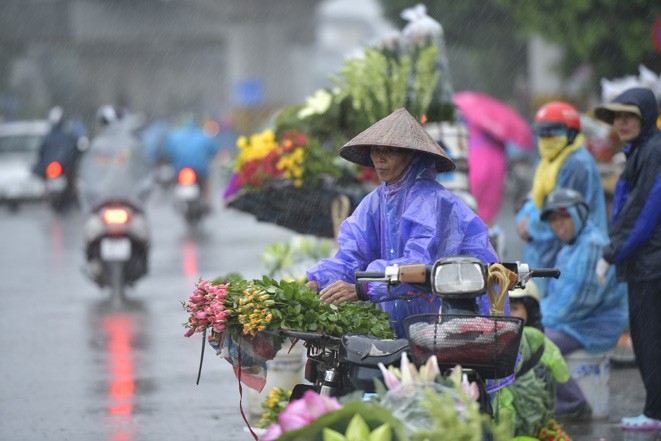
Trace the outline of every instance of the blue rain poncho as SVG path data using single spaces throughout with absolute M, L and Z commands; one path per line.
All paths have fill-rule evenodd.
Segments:
M 307 272 L 308 280 L 316 281 L 321 289 L 339 280 L 356 283 L 354 271 L 383 272 L 386 266 L 396 264 L 431 264 L 443 257 L 466 255 L 475 257 L 486 263 L 497 262 L 496 254 L 490 243 L 487 226 L 460 199 L 436 181 L 436 172 L 433 158 L 419 153 L 413 160 L 400 181 L 391 185 L 382 184 L 364 198 L 352 215 L 342 223 L 338 237 L 339 250 L 334 257 L 320 261 Z M 405 337 L 404 318 L 414 314 L 439 313 L 440 299 L 404 283 L 390 291 L 398 296 L 408 296 L 410 300 L 393 299 L 387 292 L 385 283 L 370 283 L 366 291 L 371 302 L 381 302 L 383 310 L 390 314 L 392 326 L 398 337 Z M 480 310 L 485 315 L 489 314 L 489 300 L 485 295 L 479 298 Z
M 557 256 L 555 264 L 561 271 L 561 277 L 550 281 L 547 291 L 540 303 L 544 327 L 563 332 L 580 342 L 588 352 L 603 352 L 615 347 L 625 327 L 628 318 L 627 295 L 626 284 L 616 282 L 614 267 L 607 272 L 607 286 L 599 285 L 594 269 L 602 254 L 603 248 L 609 241 L 608 237 L 589 220 L 583 225 L 576 208 L 571 206 L 568 210 L 573 219 L 577 235 L 572 243 L 563 245 Z
M 581 147 L 567 157 L 559 171 L 555 188 L 570 188 L 576 190 L 582 195 L 589 207 L 589 217 L 594 225 L 606 235 L 608 231 L 605 200 L 599 171 L 594 159 L 586 149 Z M 532 240 L 524 246 L 522 259 L 533 268 L 543 268 L 552 267 L 561 245 L 560 241 L 556 239 L 548 223 L 541 220 L 541 207 L 537 207 L 530 197 L 516 215 L 516 223 L 520 223 L 523 217 L 528 216 L 527 231 Z M 538 279 L 537 285 L 542 293 L 546 290 L 548 279 Z

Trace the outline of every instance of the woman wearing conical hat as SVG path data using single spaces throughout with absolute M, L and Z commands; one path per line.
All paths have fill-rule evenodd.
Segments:
M 399 337 L 405 337 L 403 321 L 408 315 L 439 312 L 440 300 L 429 293 L 416 292 L 411 286 L 404 284 L 390 291 L 399 296 L 409 295 L 413 300 L 393 300 L 386 291 L 385 283 L 356 284 L 354 271 L 383 271 L 386 266 L 396 264 L 431 264 L 442 257 L 462 255 L 474 256 L 487 263 L 498 261 L 489 240 L 487 226 L 460 199 L 436 181 L 436 173 L 454 170 L 454 164 L 439 145 L 405 109 L 401 108 L 359 134 L 340 149 L 339 155 L 353 163 L 374 168 L 381 182 L 380 186 L 366 196 L 352 214 L 341 225 L 338 236 L 339 251 L 334 257 L 322 260 L 307 271 L 308 286 L 319 292 L 322 299 L 336 304 L 357 299 L 381 302 L 383 309 L 390 314 L 392 327 Z M 485 296 L 479 300 L 482 311 L 488 315 L 488 300 Z

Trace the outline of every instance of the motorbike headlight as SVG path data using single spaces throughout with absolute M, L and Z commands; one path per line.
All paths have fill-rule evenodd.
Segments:
M 434 265 L 432 269 L 432 292 L 440 297 L 468 297 L 481 295 L 485 292 L 487 284 L 487 265 L 483 263 L 477 258 L 460 256 L 458 257 L 446 258 L 438 260 Z

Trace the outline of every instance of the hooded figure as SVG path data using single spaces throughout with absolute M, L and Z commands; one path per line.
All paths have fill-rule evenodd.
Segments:
M 553 222 L 552 217 L 556 212 L 560 216 L 569 216 L 573 225 L 573 231 L 557 233 L 563 245 L 557 255 L 554 267 L 560 268 L 561 278 L 550 280 L 546 294 L 540 300 L 543 327 L 548 331 L 552 329 L 568 335 L 577 341 L 588 352 L 597 353 L 607 351 L 615 347 L 625 327 L 627 318 L 626 285 L 617 282 L 614 271 L 608 273 L 606 286 L 599 284 L 594 271 L 587 271 L 586 268 L 594 268 L 601 255 L 603 248 L 608 242 L 607 236 L 595 226 L 587 215 L 587 206 L 578 192 L 566 189 L 558 189 L 548 197 L 541 215 L 543 221 Z M 582 202 L 558 201 L 556 197 L 565 193 L 573 193 Z
M 661 161 L 661 134 L 656 125 L 658 110 L 656 99 L 652 91 L 644 88 L 632 88 L 622 93 L 610 103 L 597 107 L 594 112 L 598 118 L 612 125 L 622 140 L 627 143 L 623 150 L 627 158 L 624 170 L 617 183 L 614 196 L 610 243 L 604 247 L 603 257 L 596 266 L 597 276 L 602 280 L 611 264 L 615 265 L 618 277 L 627 282 L 629 294 L 629 322 L 633 348 L 646 392 L 645 407 L 641 416 L 622 419 L 621 427 L 625 429 L 661 429 L 661 345 L 659 341 L 661 334 L 661 294 L 658 289 L 661 284 Z
M 555 266 L 561 271 L 561 277 L 550 281 L 546 294 L 540 299 L 542 321 L 547 337 L 557 345 L 564 356 L 581 349 L 594 353 L 605 352 L 615 347 L 625 327 L 627 319 L 626 285 L 617 282 L 614 271 L 610 271 L 605 285 L 600 284 L 593 270 L 608 240 L 604 232 L 595 227 L 588 215 L 588 205 L 579 193 L 571 189 L 559 188 L 546 197 L 540 219 L 548 222 L 559 241 L 563 244 L 556 257 Z M 591 409 L 582 391 L 573 378 L 566 383 L 557 385 L 556 415 L 565 418 L 582 418 L 592 413 Z
M 392 326 L 398 337 L 405 337 L 404 319 L 412 314 L 439 313 L 441 300 L 428 292 L 423 292 L 405 283 L 391 290 L 394 296 L 387 294 L 385 283 L 356 284 L 355 271 L 368 271 L 383 272 L 386 266 L 397 264 L 431 264 L 442 257 L 466 255 L 475 257 L 486 263 L 496 262 L 497 258 L 489 240 L 487 226 L 460 199 L 436 181 L 437 172 L 451 171 L 455 166 L 439 145 L 403 107 L 368 128 L 346 144 L 340 151 L 340 156 L 356 164 L 375 168 L 382 182 L 379 187 L 366 196 L 351 215 L 341 225 L 338 236 L 339 251 L 334 257 L 322 260 L 307 271 L 308 285 L 313 289 L 320 289 L 321 298 L 327 302 L 340 303 L 344 301 L 361 299 L 380 303 L 384 311 L 390 314 Z M 478 299 L 482 314 L 489 314 L 489 303 L 486 295 Z M 404 167 L 398 176 L 391 176 L 392 170 L 398 167 Z M 392 162 L 393 157 L 401 157 L 403 162 Z

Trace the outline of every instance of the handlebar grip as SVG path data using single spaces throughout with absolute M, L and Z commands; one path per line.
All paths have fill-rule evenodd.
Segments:
M 561 273 L 559 268 L 539 268 L 537 269 L 531 269 L 530 272 L 531 277 L 546 278 L 553 278 L 558 279 Z
M 356 280 L 357 279 L 381 279 L 385 278 L 385 273 L 383 272 L 375 272 L 359 271 L 354 272 Z
M 427 266 L 424 264 L 412 264 L 410 265 L 404 265 L 400 266 L 399 273 L 399 281 L 406 283 L 425 283 L 428 275 L 427 270 Z

